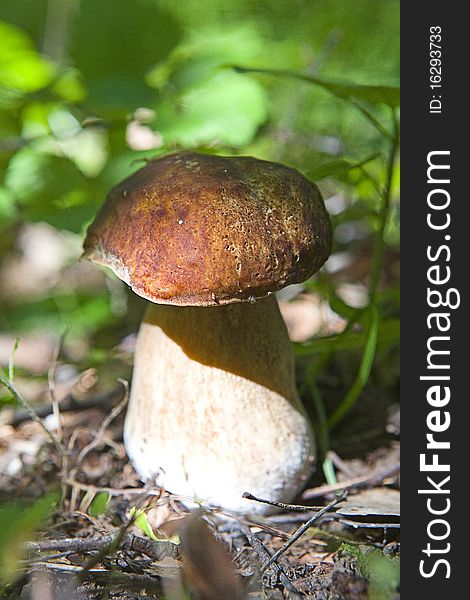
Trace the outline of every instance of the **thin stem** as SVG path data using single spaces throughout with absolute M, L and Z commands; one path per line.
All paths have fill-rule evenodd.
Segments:
M 9 381 L 13 382 L 14 376 L 14 357 L 19 345 L 19 339 L 20 338 L 16 337 L 13 347 L 10 353 L 9 361 L 8 366 L 8 377 Z
M 396 113 L 392 111 L 394 134 L 393 138 L 387 166 L 387 177 L 384 191 L 382 199 L 382 204 L 379 213 L 379 220 L 380 226 L 377 232 L 372 265 L 371 275 L 369 283 L 369 304 L 375 304 L 377 291 L 380 275 L 385 244 L 384 234 L 387 226 L 389 216 L 394 172 L 399 144 L 399 125 Z
M 57 402 L 55 380 L 59 357 L 64 341 L 66 334 L 65 330 L 60 336 L 55 348 L 52 360 L 51 366 L 48 372 L 48 388 L 52 409 L 52 411 L 56 421 L 57 432 L 57 436 L 60 442 L 63 443 L 63 429 L 62 418 L 58 401 Z
M 327 416 L 323 401 L 318 387 L 315 380 L 310 381 L 310 388 L 316 414 L 318 421 L 318 440 L 320 455 L 322 461 L 326 458 L 328 450 L 330 449 L 330 443 L 329 430 Z
M 387 128 L 382 125 L 378 119 L 364 106 L 356 100 L 352 99 L 351 101 L 354 105 L 363 115 L 376 129 L 382 136 L 389 140 L 393 142 L 393 134 Z
M 369 378 L 375 356 L 378 333 L 378 326 L 377 293 L 382 266 L 385 243 L 384 237 L 389 218 L 394 170 L 399 146 L 399 127 L 396 112 L 392 110 L 394 134 L 387 164 L 387 174 L 385 187 L 382 197 L 382 202 L 379 213 L 379 227 L 377 232 L 369 284 L 369 321 L 367 338 L 358 373 L 351 387 L 343 400 L 330 417 L 329 422 L 330 428 L 335 426 L 353 407 L 361 394 Z
M 41 418 L 37 416 L 34 410 L 25 399 L 21 396 L 12 383 L 5 375 L 2 370 L 0 373 L 0 382 L 11 394 L 16 401 L 23 406 L 30 416 L 32 420 L 39 424 L 39 425 L 44 431 L 55 447 L 62 459 L 66 456 L 66 451 L 65 449 L 57 438 L 46 426 Z
M 368 335 L 360 365 L 357 375 L 350 389 L 340 404 L 329 418 L 328 423 L 330 428 L 334 427 L 351 409 L 355 404 L 368 381 L 374 360 L 377 342 L 378 324 L 378 313 L 377 309 L 374 305 L 370 307 L 370 321 L 368 331 Z

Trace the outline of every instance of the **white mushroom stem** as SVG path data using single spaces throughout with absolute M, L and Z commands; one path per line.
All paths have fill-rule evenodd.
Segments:
M 293 355 L 288 335 L 274 296 L 270 296 L 253 304 L 239 303 L 215 307 L 180 307 L 153 304 L 149 306 L 138 336 L 131 393 L 124 433 L 126 449 L 138 473 L 145 479 L 153 479 L 170 492 L 213 502 L 233 511 L 246 512 L 266 512 L 267 506 L 241 498 L 244 491 L 269 499 L 289 501 L 300 489 L 311 472 L 314 459 L 314 445 L 311 429 L 295 388 Z

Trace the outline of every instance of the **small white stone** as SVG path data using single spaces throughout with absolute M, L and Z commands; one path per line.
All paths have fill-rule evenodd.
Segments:
M 58 428 L 58 424 L 57 420 L 56 415 L 51 413 L 44 418 L 44 423 L 46 427 L 49 431 L 56 431 Z
M 19 457 L 15 456 L 8 463 L 5 470 L 5 473 L 10 476 L 14 476 L 18 474 L 21 470 L 23 465 L 22 462 Z

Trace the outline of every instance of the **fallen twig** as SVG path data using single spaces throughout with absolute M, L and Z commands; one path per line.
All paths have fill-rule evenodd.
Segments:
M 256 527 L 267 533 L 268 533 L 274 537 L 278 537 L 286 541 L 290 539 L 291 535 L 287 533 L 266 523 L 261 522 L 250 518 L 244 518 L 240 516 L 236 519 L 240 522 L 252 527 Z
M 115 534 L 109 534 L 104 536 L 92 538 L 63 538 L 32 542 L 27 542 L 25 545 L 26 550 L 32 554 L 38 554 L 51 551 L 73 553 L 81 553 L 98 551 L 104 548 L 108 549 L 115 539 Z M 144 554 L 153 560 L 159 561 L 166 557 L 170 557 L 178 560 L 180 556 L 179 546 L 170 541 L 164 540 L 155 541 L 132 534 L 125 534 L 123 537 L 119 547 L 125 550 L 130 550 Z
M 117 380 L 124 386 L 125 393 L 123 398 L 111 411 L 102 422 L 93 440 L 81 450 L 76 460 L 74 468 L 71 472 L 71 478 L 73 479 L 80 468 L 87 455 L 100 444 L 109 425 L 120 413 L 127 404 L 129 396 L 129 386 L 128 382 L 122 379 Z
M 106 492 L 111 496 L 132 495 L 140 495 L 145 493 L 150 496 L 158 496 L 162 493 L 160 489 L 150 490 L 147 491 L 144 487 L 136 488 L 115 488 L 103 486 L 96 486 L 92 484 L 87 484 L 70 478 L 66 483 L 83 491 L 90 491 L 95 493 Z
M 110 424 L 120 413 L 127 404 L 129 396 L 129 387 L 128 382 L 122 379 L 117 379 L 124 387 L 125 392 L 124 397 L 110 412 L 102 422 L 92 441 L 82 449 L 77 458 L 74 466 L 68 474 L 67 480 L 72 482 L 75 480 L 83 462 L 87 455 L 101 443 L 107 429 Z M 72 513 L 76 506 L 78 495 L 77 487 L 72 484 L 72 491 L 70 499 L 70 509 Z
M 345 498 L 346 494 L 344 491 L 341 495 L 336 498 L 323 508 L 315 515 L 300 527 L 296 531 L 286 543 L 271 557 L 269 559 L 262 569 L 262 573 L 268 568 L 291 546 L 323 515 L 330 510 L 338 503 Z
M 161 593 L 161 586 L 159 581 L 153 577 L 148 575 L 133 574 L 102 569 L 93 569 L 88 571 L 86 579 L 90 580 L 95 584 L 102 586 L 116 585 L 123 586 L 128 590 L 138 590 L 145 589 L 150 592 L 154 592 Z M 77 581 L 81 568 L 74 565 L 67 565 L 58 563 L 40 562 L 34 565 L 29 571 L 29 575 L 44 570 L 70 576 L 73 581 Z M 175 566 L 153 564 L 152 567 L 156 576 L 161 577 L 175 579 L 180 578 L 180 568 Z M 67 584 L 61 593 L 60 598 L 70 598 L 72 595 L 67 595 L 70 590 L 72 594 L 74 590 L 68 588 Z
M 300 600 L 302 596 L 287 576 L 281 566 L 277 564 L 273 564 L 271 567 L 276 578 L 283 586 L 285 590 L 288 594 L 288 598 L 295 600 Z M 249 528 L 243 528 L 242 530 L 251 546 L 258 556 L 262 563 L 267 563 L 271 557 L 268 551 L 263 544 L 255 534 L 251 532 Z M 265 569 L 264 568 L 260 571 L 263 573 Z
M 244 492 L 242 497 L 247 499 L 281 508 L 291 511 L 300 512 L 306 512 L 312 510 L 312 507 L 308 506 L 287 504 L 282 502 L 275 501 L 259 498 L 248 492 Z
M 364 521 L 355 521 L 344 517 L 339 519 L 339 522 L 347 526 L 352 527 L 356 529 L 362 528 L 373 529 L 400 529 L 400 523 L 397 522 L 393 523 L 368 522 Z
M 388 478 L 397 475 L 400 470 L 400 465 L 394 465 L 391 467 L 381 471 L 377 471 L 371 474 L 346 480 L 336 484 L 324 485 L 314 488 L 308 489 L 303 492 L 301 497 L 307 500 L 325 496 L 343 490 L 348 491 L 348 490 L 371 487 L 374 487 L 378 485 Z
M 83 581 L 87 572 L 98 564 L 106 555 L 111 554 L 111 556 L 122 543 L 129 528 L 133 525 L 138 514 L 138 511 L 149 497 L 145 494 L 137 500 L 134 513 L 130 517 L 118 530 L 115 534 L 112 534 L 112 538 L 109 544 L 102 547 L 97 554 L 91 557 L 83 567 L 78 577 L 79 581 Z
M 108 555 L 112 555 L 122 544 L 129 529 L 133 524 L 138 513 L 137 509 L 134 514 L 118 529 L 116 533 L 112 534 L 106 539 L 107 543 L 98 548 L 96 553 L 91 556 L 82 567 L 80 567 L 65 587 L 63 591 L 62 597 L 68 600 L 73 594 L 75 588 L 86 580 L 90 571 L 97 572 L 94 568 Z M 148 497 L 146 494 L 137 500 L 136 509 L 140 508 Z
M 264 516 L 263 519 L 274 524 L 287 524 L 304 523 L 308 519 L 309 519 L 317 514 L 318 510 L 321 510 L 322 507 L 311 507 L 311 510 L 304 513 L 297 512 L 291 513 L 282 513 L 268 516 Z M 336 513 L 328 516 L 334 517 L 336 516 Z

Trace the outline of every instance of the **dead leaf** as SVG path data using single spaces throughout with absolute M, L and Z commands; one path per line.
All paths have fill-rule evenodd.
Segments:
M 207 524 L 200 515 L 196 514 L 185 519 L 180 531 L 184 577 L 187 585 L 196 598 L 203 600 L 242 600 L 245 596 L 228 552 L 216 539 L 210 531 Z
M 347 517 L 365 517 L 369 516 L 400 517 L 400 493 L 396 490 L 383 487 L 364 490 L 358 494 L 352 495 L 342 502 L 336 512 L 341 515 Z

